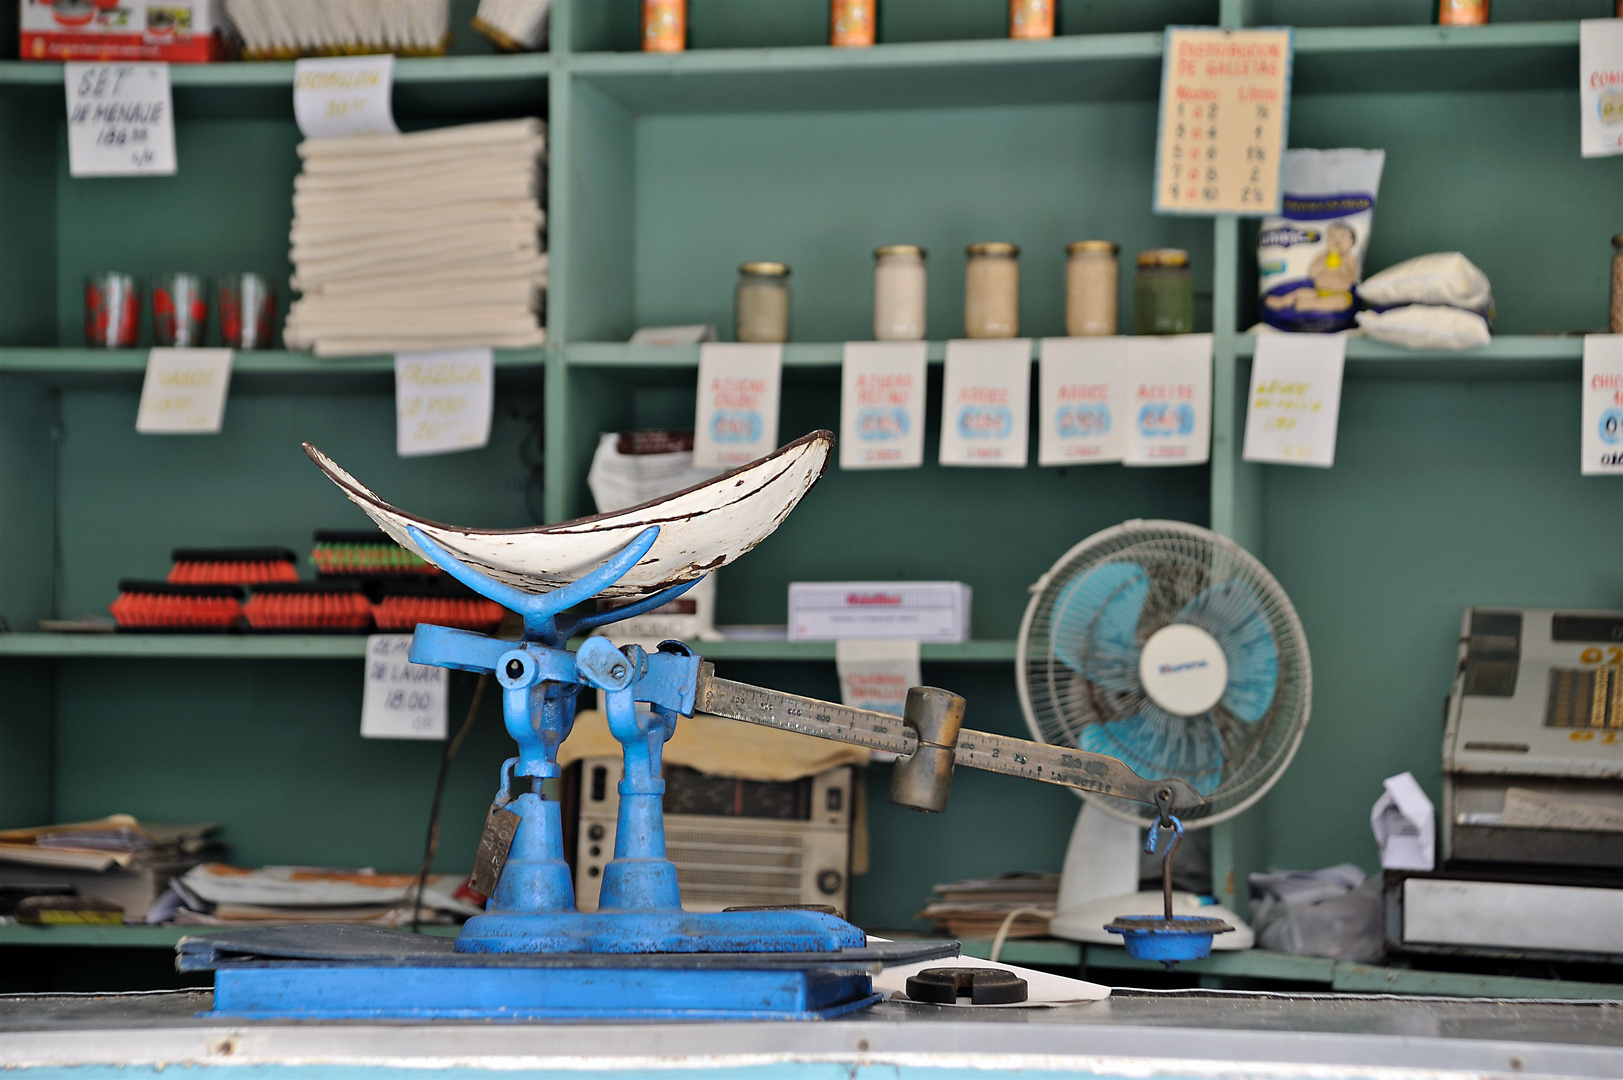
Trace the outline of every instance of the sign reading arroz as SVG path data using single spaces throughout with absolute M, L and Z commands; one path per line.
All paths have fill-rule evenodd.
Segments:
M 792 641 L 817 641 L 890 638 L 932 642 L 961 642 L 969 640 L 971 599 L 971 586 L 960 582 L 799 582 L 790 584 L 788 638 Z

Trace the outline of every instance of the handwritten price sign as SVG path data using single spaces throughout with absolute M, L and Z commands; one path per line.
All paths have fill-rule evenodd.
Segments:
M 367 56 L 307 58 L 296 61 L 294 88 L 295 117 L 301 132 L 307 137 L 334 137 L 399 133 L 392 112 L 393 54 L 379 54 Z
M 231 372 L 233 353 L 230 349 L 155 348 L 150 351 L 136 422 L 136 432 L 143 434 L 212 434 L 221 431 Z
M 76 178 L 147 175 L 175 175 L 177 168 L 168 64 L 117 64 L 67 63 L 63 65 L 66 95 L 70 175 Z
M 1247 461 L 1326 467 L 1333 465 L 1339 414 L 1339 403 L 1347 338 L 1337 335 L 1305 334 L 1266 334 L 1258 336 L 1250 385 L 1243 457 Z
M 1167 27 L 1163 65 L 1154 207 L 1158 213 L 1208 215 L 1227 212 L 1256 216 L 1279 211 L 1281 155 L 1286 139 L 1293 35 L 1289 28 L 1234 30 L 1188 27 Z
M 493 352 L 489 347 L 404 353 L 396 354 L 397 452 L 401 457 L 420 456 L 481 448 L 489 442 L 493 411 Z
M 426 739 L 443 740 L 447 733 L 446 669 L 410 663 L 408 658 L 412 634 L 370 635 L 367 640 L 361 735 L 366 738 Z

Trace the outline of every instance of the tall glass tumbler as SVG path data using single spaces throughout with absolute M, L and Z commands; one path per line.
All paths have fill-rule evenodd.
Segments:
M 274 287 L 265 276 L 254 273 L 227 274 L 216 279 L 216 294 L 222 338 L 227 346 L 242 350 L 267 349 L 271 347 L 275 333 L 276 295 Z
M 152 300 L 155 342 L 161 346 L 186 347 L 202 347 L 208 322 L 207 285 L 200 276 L 188 273 L 168 273 L 155 276 L 152 286 Z
M 133 347 L 136 343 L 140 319 L 141 298 L 139 285 L 133 275 L 117 272 L 95 272 L 85 276 L 85 334 L 87 346 L 117 348 Z

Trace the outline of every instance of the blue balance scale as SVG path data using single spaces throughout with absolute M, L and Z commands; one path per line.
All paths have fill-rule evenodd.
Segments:
M 899 753 L 890 788 L 892 801 L 928 812 L 944 809 L 956 763 L 1153 803 L 1162 809 L 1200 806 L 1201 796 L 1180 780 L 1146 780 L 1108 756 L 960 729 L 965 701 L 940 689 L 913 687 L 903 718 L 724 681 L 682 641 L 664 641 L 654 653 L 590 636 L 573 652 L 566 643 L 599 627 L 655 610 L 698 582 L 674 584 L 621 607 L 575 615 L 565 614 L 621 582 L 656 545 L 662 526 L 651 523 L 594 569 L 550 592 L 527 592 L 468 565 L 427 533 L 439 526 L 414 518 L 390 530 L 458 581 L 523 617 L 523 639 L 515 642 L 429 624 L 417 626 L 408 658 L 415 663 L 488 674 L 500 684 L 505 725 L 519 752 L 505 762 L 475 862 L 474 886 L 489 896 L 486 912 L 468 921 L 454 941 L 375 927 L 325 924 L 246 928 L 186 937 L 176 946 L 180 971 L 214 971 L 214 1017 L 251 1019 L 480 1018 L 815 1019 L 857 1012 L 878 1000 L 871 977 L 885 967 L 957 956 L 956 941 L 869 941 L 864 932 L 828 909 L 752 908 L 700 913 L 683 911 L 675 864 L 667 858 L 662 807 L 662 752 L 680 719 L 697 711 Z M 610 731 L 624 752 L 614 856 L 603 870 L 598 910 L 579 912 L 564 850 L 561 805 L 543 795 L 542 782 L 559 776 L 558 750 L 573 728 L 578 693 L 588 688 L 602 692 Z M 355 485 L 380 525 L 400 512 Z

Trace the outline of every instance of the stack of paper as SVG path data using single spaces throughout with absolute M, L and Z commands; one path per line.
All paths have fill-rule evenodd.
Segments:
M 1012 938 L 1048 936 L 1050 929 L 1050 920 L 1058 898 L 1059 876 L 1051 873 L 1014 873 L 991 878 L 969 879 L 935 886 L 933 892 L 938 896 L 918 916 L 936 922 L 937 929 L 952 937 L 977 939 L 994 937 L 1013 911 L 1031 909 L 1013 917 L 1007 936 Z
M 328 357 L 473 346 L 522 347 L 540 344 L 545 336 L 538 317 L 548 267 L 542 243 L 541 172 L 545 141 L 543 122 L 534 118 L 459 126 L 409 134 L 307 139 L 297 147 L 304 167 L 295 184 L 291 258 L 295 266 L 293 286 L 304 295 L 292 305 L 283 334 L 287 346 Z
M 113 868 L 172 861 L 190 856 L 201 858 L 208 849 L 219 850 L 205 838 L 219 827 L 215 824 L 169 825 L 139 822 L 128 814 L 115 814 L 95 821 L 33 827 L 0 832 L 0 862 L 55 868 L 103 871 Z
M 335 922 L 393 925 L 411 922 L 416 900 L 416 874 L 381 874 L 368 870 L 275 866 L 251 870 L 213 863 L 198 866 L 170 885 L 170 893 L 160 900 L 164 920 L 183 925 L 253 925 L 271 923 Z M 429 874 L 422 898 L 422 921 L 441 922 L 482 912 L 478 896 L 464 889 L 465 876 Z
M 95 821 L 44 826 L 0 832 L 0 884 L 18 889 L 28 886 L 49 886 L 52 892 L 67 888 L 70 894 L 107 900 L 122 906 L 126 920 L 140 922 L 170 881 L 206 859 L 223 855 L 223 847 L 207 837 L 218 825 L 165 825 L 143 822 L 123 813 Z

